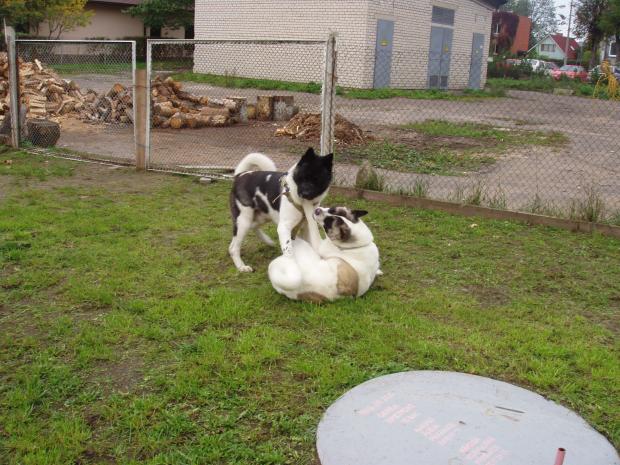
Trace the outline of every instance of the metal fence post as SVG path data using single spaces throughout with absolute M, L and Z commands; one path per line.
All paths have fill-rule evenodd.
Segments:
M 9 84 L 10 106 L 11 136 L 11 143 L 14 148 L 19 148 L 20 130 L 19 124 L 20 120 L 19 115 L 20 110 L 18 77 L 19 75 L 18 70 L 19 66 L 17 60 L 15 33 L 13 27 L 5 26 L 5 35 L 7 44 L 9 71 Z
M 334 134 L 336 89 L 337 79 L 336 66 L 337 62 L 336 49 L 336 33 L 330 33 L 326 43 L 325 54 L 325 63 L 321 102 L 321 154 L 326 155 L 333 152 Z
M 147 169 L 146 147 L 146 129 L 148 125 L 147 116 L 148 91 L 147 70 L 140 69 L 135 72 L 136 77 L 135 90 L 135 102 L 134 113 L 135 117 L 134 126 L 134 132 L 136 143 L 136 167 L 139 171 Z
M 151 126 L 151 89 L 150 89 L 152 77 L 151 75 L 152 71 L 152 45 L 149 39 L 146 40 L 146 72 L 145 76 L 146 82 L 146 96 L 143 105 L 145 117 L 145 124 L 143 133 L 144 137 L 145 153 L 145 169 L 150 169 L 150 153 L 151 149 L 150 144 L 151 136 L 150 132 Z

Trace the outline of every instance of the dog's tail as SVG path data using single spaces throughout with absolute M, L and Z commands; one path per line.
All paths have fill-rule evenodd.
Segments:
M 277 169 L 274 162 L 270 158 L 263 154 L 259 153 L 250 153 L 242 159 L 242 160 L 237 166 L 234 172 L 234 176 L 247 171 L 276 171 Z

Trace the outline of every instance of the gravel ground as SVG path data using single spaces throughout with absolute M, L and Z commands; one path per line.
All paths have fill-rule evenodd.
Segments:
M 611 209 L 620 210 L 620 102 L 599 101 L 585 98 L 520 91 L 511 91 L 506 98 L 494 98 L 465 101 L 392 99 L 386 100 L 363 100 L 337 99 L 338 112 L 371 133 L 381 133 L 382 128 L 427 119 L 440 119 L 458 122 L 482 122 L 509 128 L 563 132 L 569 139 L 569 145 L 560 150 L 550 147 L 519 147 L 499 156 L 497 162 L 476 173 L 464 173 L 460 176 L 432 176 L 383 171 L 389 185 L 395 189 L 411 187 L 417 178 L 428 179 L 430 197 L 446 199 L 481 182 L 491 192 L 502 190 L 505 194 L 510 208 L 521 208 L 537 195 L 545 201 L 559 205 L 580 197 L 589 186 L 594 186 Z M 275 123 L 256 123 L 242 126 L 175 131 L 154 129 L 151 138 L 151 162 L 162 167 L 185 166 L 232 166 L 249 151 L 263 151 L 273 156 L 283 169 L 288 167 L 307 144 L 273 135 Z M 65 121 L 60 144 L 71 149 L 117 158 L 131 159 L 133 155 L 132 128 L 88 125 L 75 121 Z M 232 95 L 245 96 L 251 100 L 265 92 L 251 89 L 228 89 L 187 82 L 184 89 L 194 94 L 221 97 Z M 102 91 L 109 89 L 114 82 L 130 83 L 126 76 L 121 79 L 107 75 L 72 76 L 80 86 Z M 278 95 L 294 95 L 296 103 L 304 111 L 320 111 L 319 95 L 277 91 Z M 340 184 L 353 184 L 357 167 L 350 165 L 339 165 L 335 176 Z

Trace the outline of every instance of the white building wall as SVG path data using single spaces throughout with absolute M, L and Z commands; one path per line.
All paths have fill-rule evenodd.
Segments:
M 450 72 L 448 83 L 449 89 L 460 89 L 468 87 L 473 37 L 473 33 L 481 33 L 485 35 L 484 55 L 482 69 L 482 86 L 486 83 L 487 53 L 489 46 L 493 9 L 474 0 L 371 0 L 368 31 L 370 31 L 368 45 L 374 55 L 376 36 L 376 24 L 378 19 L 393 20 L 395 23 L 391 81 L 391 87 L 410 88 L 426 88 L 428 84 L 428 62 L 432 21 L 432 7 L 437 6 L 455 10 Z
M 127 14 L 121 12 L 128 7 L 126 6 L 87 3 L 86 10 L 93 12 L 89 25 L 82 27 L 78 27 L 72 30 L 63 32 L 59 39 L 88 39 L 93 38 L 120 39 L 126 37 L 140 37 L 144 36 L 144 27 L 142 21 Z M 49 25 L 46 23 L 41 23 L 37 34 L 42 37 L 47 37 L 49 34 Z M 32 34 L 37 33 L 37 31 L 31 31 Z
M 367 39 L 366 22 L 368 7 L 366 0 L 335 1 L 331 0 L 239 0 L 232 2 L 224 0 L 195 0 L 195 38 L 211 40 L 326 40 L 329 32 L 334 31 L 339 32 L 339 42 L 342 46 L 363 49 Z M 201 73 L 228 74 L 240 76 L 295 81 L 299 82 L 322 81 L 324 57 L 323 45 L 249 44 L 237 44 L 218 43 L 195 45 L 194 70 Z M 366 85 L 369 71 L 358 63 L 343 63 L 339 66 L 340 85 L 359 87 Z
M 547 58 L 553 60 L 564 60 L 564 52 L 551 37 L 547 37 L 536 45 L 536 51 L 539 56 Z M 547 51 L 542 51 L 541 49 L 543 44 L 547 45 L 551 45 L 555 46 L 555 51 L 551 52 Z
M 449 88 L 457 89 L 468 86 L 473 32 L 485 34 L 485 58 L 489 45 L 493 9 L 474 0 L 238 0 L 234 2 L 219 0 L 196 0 L 195 17 L 195 39 L 225 40 L 236 39 L 269 39 L 324 40 L 330 30 L 338 32 L 338 70 L 339 84 L 348 87 L 370 88 L 373 84 L 377 19 L 387 19 L 395 22 L 391 86 L 405 88 L 427 88 L 428 54 L 430 41 L 432 9 L 434 5 L 455 10 L 455 19 Z M 323 52 L 322 47 L 297 45 L 293 46 L 230 44 L 196 45 L 193 69 L 197 72 L 306 82 L 322 80 Z M 487 62 L 483 58 L 482 80 L 484 85 Z

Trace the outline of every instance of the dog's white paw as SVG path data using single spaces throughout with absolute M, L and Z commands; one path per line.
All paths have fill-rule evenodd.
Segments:
M 240 267 L 237 269 L 241 272 L 246 273 L 250 273 L 254 271 L 252 267 L 247 265 L 244 265 Z

